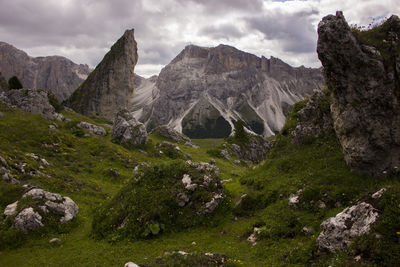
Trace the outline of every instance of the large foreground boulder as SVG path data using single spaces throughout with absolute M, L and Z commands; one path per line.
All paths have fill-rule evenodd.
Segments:
M 122 144 L 128 145 L 132 145 L 147 144 L 148 138 L 146 128 L 143 124 L 137 121 L 128 110 L 124 109 L 117 113 L 112 130 L 112 138 L 113 138 Z
M 75 218 L 78 213 L 79 209 L 75 202 L 70 197 L 63 197 L 59 194 L 51 193 L 39 188 L 34 188 L 26 192 L 22 197 L 22 199 L 7 206 L 3 214 L 6 216 L 14 216 L 13 227 L 14 227 L 26 233 L 37 229 L 46 225 L 50 221 L 54 220 L 54 219 L 60 223 L 65 223 L 70 221 Z M 17 204 L 21 201 L 22 208 Z
M 400 82 L 400 55 L 399 51 L 400 25 L 400 19 L 394 15 L 381 25 L 374 29 L 366 32 L 352 31 L 341 12 L 337 12 L 336 15 L 325 16 L 319 24 L 318 31 L 319 36 L 317 50 L 318 56 L 322 63 L 327 84 L 332 94 L 331 112 L 335 131 L 341 145 L 346 163 L 355 171 L 372 175 L 397 173 L 400 166 L 400 99 L 399 94 Z
M 371 229 L 371 225 L 376 222 L 380 214 L 378 210 L 374 207 L 382 196 L 386 189 L 382 189 L 366 198 L 359 201 L 354 205 L 345 209 L 334 217 L 332 217 L 324 221 L 321 225 L 322 230 L 317 239 L 317 247 L 321 250 L 326 250 L 332 252 L 337 252 L 348 248 L 352 241 L 352 239 L 363 234 L 369 233 Z
M 170 139 L 174 140 L 176 142 L 191 142 L 191 139 L 185 135 L 177 131 L 166 125 L 162 125 L 164 126 L 157 127 L 153 132 L 158 132 L 160 136 Z

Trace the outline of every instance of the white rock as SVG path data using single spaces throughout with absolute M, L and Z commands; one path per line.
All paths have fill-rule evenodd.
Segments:
M 45 160 L 47 159 L 42 158 L 41 161 L 44 166 L 49 166 L 50 164 Z
M 385 188 L 383 188 L 381 189 L 373 194 L 372 193 L 372 198 L 377 199 L 381 198 L 384 192 L 388 190 Z
M 132 262 L 128 262 L 126 263 L 125 263 L 124 267 L 138 267 L 140 266 Z
M 3 216 L 11 216 L 16 214 L 17 207 L 18 203 L 18 201 L 17 201 L 13 203 L 6 206 L 6 207 L 3 214 L 5 215 Z
M 107 134 L 106 130 L 102 127 L 86 122 L 81 122 L 77 124 L 77 127 L 87 130 L 92 133 L 98 135 L 107 135 Z

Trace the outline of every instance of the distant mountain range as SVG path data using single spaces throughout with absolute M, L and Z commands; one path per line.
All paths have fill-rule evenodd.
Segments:
M 0 42 L 0 71 L 7 80 L 14 75 L 17 76 L 25 88 L 33 88 L 42 89 L 53 92 L 57 96 L 60 101 L 67 99 L 74 91 L 87 77 L 91 71 L 88 65 L 79 64 L 79 65 L 64 57 L 57 56 L 37 57 L 31 57 L 23 51 L 18 49 L 11 45 L 4 42 Z
M 7 79 L 14 75 L 18 76 L 25 87 L 38 88 L 53 91 L 61 101 L 66 100 L 65 104 L 85 115 L 102 115 L 112 120 L 120 108 L 128 108 L 138 120 L 144 123 L 149 131 L 161 125 L 166 125 L 193 138 L 219 138 L 228 136 L 232 132 L 234 121 L 243 120 L 248 130 L 261 135 L 268 136 L 275 134 L 281 129 L 291 106 L 296 102 L 311 94 L 315 90 L 321 90 L 324 85 L 324 81 L 321 69 L 301 67 L 294 68 L 277 58 L 258 57 L 226 45 L 209 48 L 189 45 L 157 75 L 147 79 L 134 74 L 134 69 L 138 56 L 133 30 L 128 30 L 113 46 L 89 77 L 90 70 L 87 65 L 78 65 L 65 58 L 56 56 L 32 58 L 22 51 L 6 43 L 0 43 L 0 71 Z

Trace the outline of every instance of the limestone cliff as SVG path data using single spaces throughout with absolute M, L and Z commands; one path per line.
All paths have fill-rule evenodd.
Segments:
M 59 101 L 62 101 L 69 97 L 78 86 L 84 81 L 91 71 L 87 65 L 78 65 L 66 58 L 58 56 L 38 57 L 34 58 L 22 51 L 4 42 L 0 42 L 0 71 L 7 80 L 13 76 L 17 76 L 25 88 L 36 88 L 51 91 L 56 95 Z
M 337 12 L 336 16 L 330 15 L 324 18 L 320 23 L 318 29 L 319 36 L 317 49 L 319 58 L 323 65 L 327 84 L 331 93 L 331 112 L 334 128 L 341 145 L 347 163 L 354 171 L 375 175 L 394 173 L 399 173 L 400 163 L 400 80 L 399 76 L 400 64 L 400 46 L 399 42 L 400 32 L 400 20 L 397 16 L 393 16 L 379 27 L 363 32 L 351 30 L 341 12 Z
M 149 130 L 164 124 L 193 138 L 201 138 L 210 137 L 219 138 L 228 136 L 232 131 L 234 121 L 239 119 L 245 122 L 246 128 L 258 134 L 269 136 L 279 131 L 285 122 L 286 113 L 291 105 L 309 95 L 315 90 L 320 90 L 324 84 L 321 70 L 302 67 L 294 68 L 276 58 L 261 58 L 226 45 L 210 48 L 189 45 L 169 64 L 162 70 L 159 76 L 141 86 L 146 93 L 134 95 L 131 108 L 139 119 L 146 124 Z M 137 98 L 148 103 L 138 108 L 135 104 Z
M 65 103 L 76 111 L 85 115 L 100 115 L 113 120 L 118 111 L 123 108 L 127 107 L 129 101 L 132 97 L 134 88 L 134 68 L 138 60 L 137 49 L 137 44 L 134 38 L 134 29 L 126 31 L 120 39 L 112 46 L 110 51 L 105 55 L 103 59 L 85 81 L 73 94 Z

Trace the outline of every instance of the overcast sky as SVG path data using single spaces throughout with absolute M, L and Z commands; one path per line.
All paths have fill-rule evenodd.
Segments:
M 334 14 L 336 10 L 342 10 L 349 24 L 368 25 L 374 18 L 400 14 L 400 5 L 398 0 L 312 0 L 306 1 L 234 0 L 55 0 L 0 0 L 0 40 L 9 43 L 33 56 L 62 55 L 78 63 L 85 63 L 93 67 L 97 65 L 111 46 L 123 33 L 126 29 L 135 28 L 135 40 L 138 44 L 139 61 L 134 72 L 147 77 L 159 73 L 160 69 L 167 64 L 188 44 L 194 44 L 202 46 L 215 46 L 222 43 L 234 46 L 244 51 L 259 55 L 278 57 L 293 66 L 320 67 L 316 52 L 317 26 L 322 17 L 329 14 Z

